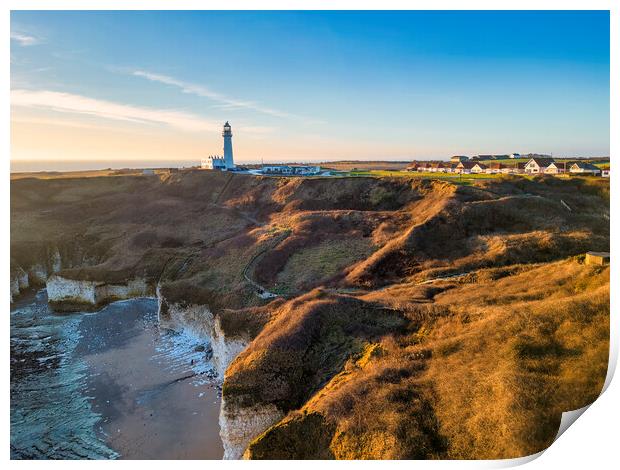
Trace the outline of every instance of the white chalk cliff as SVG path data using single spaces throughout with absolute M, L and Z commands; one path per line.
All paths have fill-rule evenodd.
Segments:
M 130 280 L 125 283 L 116 283 L 112 284 L 98 281 L 82 280 L 70 279 L 56 274 L 54 274 L 48 278 L 46 283 L 48 299 L 51 305 L 58 309 L 73 309 L 82 306 L 86 308 L 90 307 L 95 308 L 116 300 L 121 300 L 139 297 L 145 297 L 152 296 L 152 290 L 143 279 L 136 279 Z
M 233 404 L 228 403 L 224 396 L 222 399 L 219 419 L 220 429 L 220 434 L 224 448 L 224 459 L 238 459 L 242 458 L 250 442 L 284 417 L 284 413 L 275 406 L 271 404 L 265 405 L 256 405 L 243 408 Z
M 213 351 L 213 360 L 219 379 L 223 381 L 226 370 L 232 361 L 248 346 L 250 339 L 239 336 L 229 337 L 222 328 L 219 317 L 213 315 L 208 306 L 194 304 L 184 305 L 168 301 L 162 294 L 158 286 L 157 293 L 159 307 L 158 311 L 159 321 L 161 326 L 175 330 L 188 329 L 194 333 L 209 340 Z M 225 397 L 222 397 L 219 420 L 221 437 L 224 449 L 224 459 L 240 459 L 251 441 L 285 416 L 275 405 L 258 405 L 248 408 L 242 408 L 235 404 L 227 402 Z

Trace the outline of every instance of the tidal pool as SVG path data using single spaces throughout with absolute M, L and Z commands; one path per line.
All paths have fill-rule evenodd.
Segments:
M 208 342 L 187 333 L 176 333 L 158 328 L 155 299 L 136 299 L 113 303 L 98 312 L 57 315 L 48 308 L 45 289 L 16 303 L 11 307 L 11 377 L 10 398 L 11 420 L 11 459 L 221 459 L 223 455 L 218 422 L 220 395 L 210 358 Z

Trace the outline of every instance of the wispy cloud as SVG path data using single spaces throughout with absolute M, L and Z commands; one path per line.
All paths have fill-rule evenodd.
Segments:
M 182 92 L 208 98 L 219 103 L 213 106 L 219 109 L 232 110 L 247 109 L 278 117 L 283 118 L 287 118 L 291 117 L 300 118 L 301 117 L 283 111 L 263 106 L 253 101 L 241 100 L 231 98 L 214 91 L 207 87 L 182 81 L 169 76 L 149 72 L 141 70 L 137 70 L 132 73 L 135 76 L 144 78 L 154 82 L 158 82 L 179 88 Z
M 68 127 L 76 129 L 108 130 L 120 131 L 118 127 L 110 125 L 108 126 L 97 123 L 88 122 L 77 119 L 66 118 L 60 118 L 56 116 L 50 117 L 35 117 L 31 116 L 11 115 L 11 124 L 19 123 L 22 124 L 59 127 Z
M 141 107 L 96 99 L 74 94 L 43 90 L 29 90 L 20 89 L 11 91 L 11 106 L 17 106 L 44 109 L 62 112 L 95 116 L 101 118 L 147 124 L 167 125 L 184 131 L 216 131 L 220 129 L 220 124 L 197 115 L 176 110 Z
M 261 134 L 269 134 L 274 132 L 278 129 L 274 127 L 264 126 L 249 126 L 241 125 L 238 129 L 239 131 L 244 133 Z
M 10 38 L 18 43 L 22 46 L 30 46 L 35 45 L 40 43 L 40 39 L 34 36 L 27 34 L 12 31 L 10 34 Z

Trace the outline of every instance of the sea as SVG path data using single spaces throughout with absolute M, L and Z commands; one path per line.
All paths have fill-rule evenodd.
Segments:
M 63 160 L 11 160 L 10 167 L 10 173 L 54 171 L 59 172 L 80 171 L 132 168 L 130 169 L 149 168 L 187 168 L 199 166 L 200 160 Z

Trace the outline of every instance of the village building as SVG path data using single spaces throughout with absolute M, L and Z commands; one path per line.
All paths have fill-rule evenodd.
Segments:
M 468 161 L 466 162 L 460 162 L 460 163 L 456 165 L 455 172 L 463 174 L 467 174 L 471 173 L 471 169 L 478 164 L 475 162 Z
M 496 174 L 501 173 L 501 171 L 506 165 L 503 164 L 499 162 L 490 162 L 484 172 L 488 174 Z
M 565 160 L 563 161 L 555 161 L 550 164 L 545 170 L 545 174 L 557 174 L 568 173 L 570 166 L 575 162 Z
M 471 169 L 470 173 L 477 174 L 481 173 L 485 173 L 487 167 L 485 164 L 479 163 L 475 163 L 473 167 Z
M 592 164 L 587 162 L 576 162 L 571 165 L 569 169 L 570 173 L 580 174 L 599 175 L 601 174 L 601 169 Z
M 510 162 L 512 163 L 503 164 L 502 169 L 501 167 L 500 173 L 507 174 L 517 174 L 524 173 L 526 163 L 524 162 Z
M 518 153 L 514 153 L 510 154 L 509 158 L 512 159 L 520 159 L 521 157 L 522 156 Z
M 419 172 L 429 172 L 431 168 L 431 163 L 429 162 L 422 162 L 424 163 L 420 163 L 418 169 Z
M 610 177 L 610 169 L 608 168 L 601 170 L 601 177 Z
M 441 162 L 431 163 L 430 170 L 432 172 L 446 172 L 446 165 L 448 165 Z
M 263 165 L 260 171 L 264 174 L 269 174 L 287 176 L 302 176 L 315 175 L 321 172 L 321 166 L 293 165 Z
M 536 174 L 540 174 L 544 173 L 547 168 L 555 161 L 550 158 L 544 158 L 536 157 L 530 159 L 526 164 L 524 169 L 525 173 Z
M 204 169 L 216 170 L 225 171 L 226 167 L 224 157 L 215 155 L 213 155 L 201 160 L 201 168 Z

